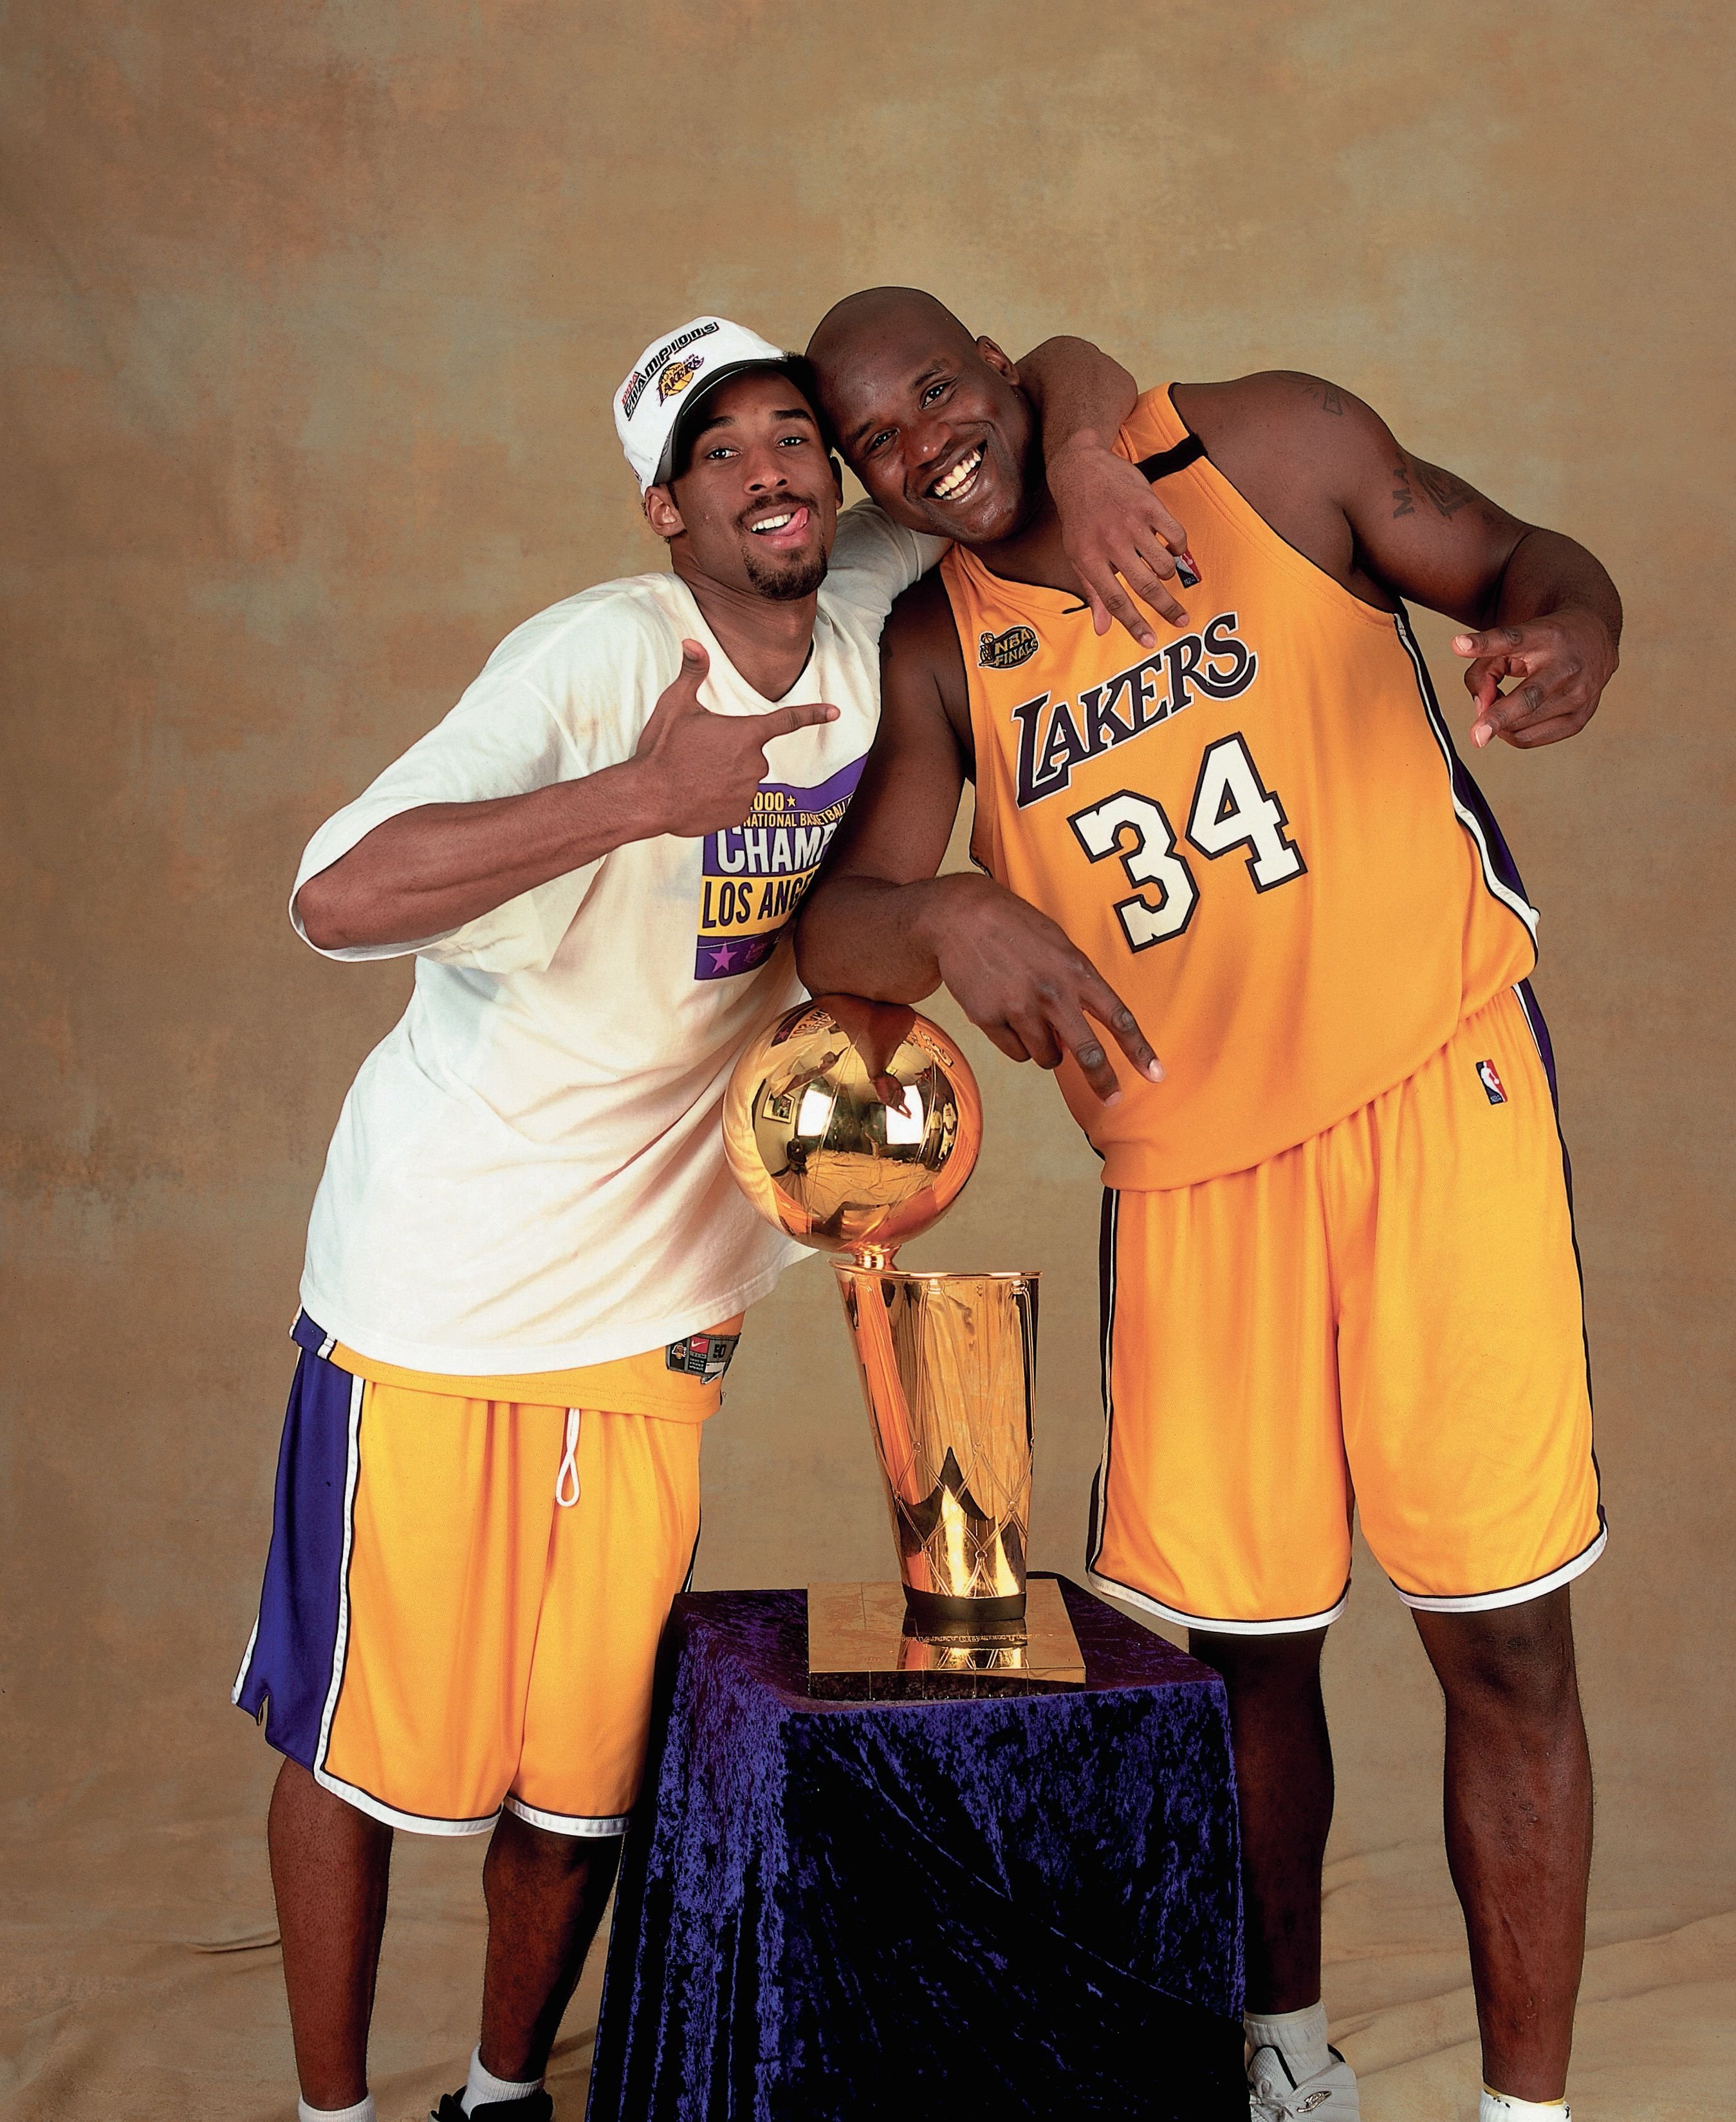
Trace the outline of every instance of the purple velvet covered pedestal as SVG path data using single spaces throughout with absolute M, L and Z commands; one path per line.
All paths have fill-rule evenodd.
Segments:
M 667 1636 L 645 1792 L 626 1843 L 593 2069 L 588 2122 L 834 2122 L 941 2110 L 962 2118 L 1111 2115 L 1167 2122 L 1240 2122 L 1246 2117 L 1237 1840 L 1226 1710 L 1218 1677 L 1074 1586 L 1062 1584 L 1088 1673 L 1085 1688 L 1055 1694 L 905 1704 L 821 1702 L 807 1694 L 805 1594 L 709 1593 L 678 1599 Z

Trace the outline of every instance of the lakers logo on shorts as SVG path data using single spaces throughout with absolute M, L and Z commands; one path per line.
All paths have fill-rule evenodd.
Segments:
M 698 1332 L 667 1345 L 666 1366 L 669 1370 L 710 1383 L 723 1376 L 737 1345 L 740 1335 Z
M 1041 643 L 1034 628 L 1019 624 L 999 634 L 984 631 L 979 637 L 978 657 L 980 667 L 1000 671 L 1014 669 L 1030 661 L 1037 652 Z
M 657 381 L 657 391 L 660 402 L 666 402 L 685 390 L 704 366 L 703 356 L 690 356 L 686 359 L 672 362 L 664 369 Z

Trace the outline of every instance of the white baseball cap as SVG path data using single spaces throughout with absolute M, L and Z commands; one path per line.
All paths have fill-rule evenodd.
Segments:
M 672 476 L 679 425 L 686 415 L 726 378 L 749 369 L 775 367 L 790 374 L 807 395 L 811 395 L 811 381 L 805 360 L 768 342 L 746 328 L 717 316 L 702 316 L 651 342 L 615 395 L 615 427 L 642 493 Z

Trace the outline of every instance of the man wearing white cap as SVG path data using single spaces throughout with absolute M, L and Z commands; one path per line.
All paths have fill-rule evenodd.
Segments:
M 877 637 L 891 602 L 943 549 L 865 507 L 838 520 L 840 488 L 798 360 L 734 324 L 708 315 L 652 344 L 615 395 L 616 429 L 673 568 L 586 590 L 517 628 L 449 715 L 313 836 L 296 877 L 291 918 L 315 949 L 346 961 L 414 954 L 416 985 L 405 1017 L 364 1063 L 342 1111 L 312 1211 L 264 1589 L 233 1695 L 283 1755 L 269 1833 L 304 2117 L 372 2122 L 365 2059 L 393 1830 L 492 1835 L 484 1873 L 490 1925 L 480 2042 L 466 2087 L 438 2115 L 547 2122 L 542 2073 L 611 1882 L 644 1755 L 654 1646 L 697 1540 L 699 1443 L 746 1311 L 800 1250 L 761 1223 L 729 1181 L 718 1124 L 725 1080 L 744 1040 L 799 994 L 786 932 L 851 797 L 878 718 Z M 1131 395 L 1125 373 L 1079 342 L 1053 342 L 1026 380 L 1049 385 L 1050 462 L 1065 445 L 1076 506 L 1108 550 L 1135 504 L 1105 448 Z

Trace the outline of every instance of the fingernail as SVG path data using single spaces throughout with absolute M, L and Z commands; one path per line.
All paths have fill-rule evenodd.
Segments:
M 1479 723 L 1474 727 L 1472 735 L 1473 745 L 1477 748 L 1486 747 L 1494 732 L 1488 725 Z
M 1122 1093 L 1117 1089 L 1107 1096 L 1102 1101 L 1106 1107 L 1114 1105 L 1120 1103 Z
M 1152 1082 L 1159 1082 L 1165 1079 L 1165 1072 L 1160 1062 L 1154 1059 L 1148 1066 L 1146 1073 Z
M 1471 653 L 1474 645 L 1470 637 L 1462 634 L 1453 637 L 1452 646 L 1454 652 L 1462 654 Z

